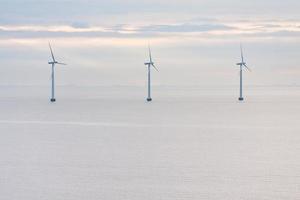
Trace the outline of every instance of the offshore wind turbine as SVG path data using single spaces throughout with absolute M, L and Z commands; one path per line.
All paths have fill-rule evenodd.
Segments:
M 152 59 L 152 55 L 150 46 L 150 44 L 148 48 L 149 50 L 149 62 L 144 63 L 148 68 L 148 95 L 147 100 L 148 102 L 152 101 L 151 94 L 151 70 L 152 66 L 157 72 L 158 70 L 154 64 L 153 60 Z
M 241 57 L 241 62 L 236 64 L 239 66 L 240 66 L 240 94 L 239 101 L 243 101 L 244 100 L 243 95 L 243 71 L 245 67 L 248 71 L 252 72 L 251 71 L 250 68 L 249 68 L 244 60 L 243 49 L 242 45 L 240 45 Z
M 56 101 L 55 96 L 55 66 L 56 64 L 61 65 L 67 65 L 64 63 L 57 62 L 54 56 L 52 48 L 50 42 L 49 44 L 50 51 L 51 53 L 52 61 L 49 61 L 48 64 L 52 66 L 52 70 L 51 79 L 52 82 L 51 87 L 52 85 L 51 90 L 51 100 L 49 101 L 54 102 Z

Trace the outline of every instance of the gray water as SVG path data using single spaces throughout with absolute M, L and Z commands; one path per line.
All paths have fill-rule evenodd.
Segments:
M 251 87 L 246 89 L 246 101 L 242 103 L 237 101 L 238 93 L 235 87 L 212 88 L 198 87 L 155 87 L 152 103 L 145 103 L 146 92 L 145 88 L 133 87 L 66 87 L 58 87 L 57 103 L 52 104 L 48 102 L 49 88 L 37 87 L 1 87 L 0 106 L 0 200 L 97 200 L 101 199 L 118 200 L 184 200 L 213 199 L 232 200 L 239 199 L 272 200 L 276 199 L 295 200 L 300 198 L 300 87 Z

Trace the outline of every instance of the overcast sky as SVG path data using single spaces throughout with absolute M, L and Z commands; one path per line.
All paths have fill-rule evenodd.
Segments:
M 143 64 L 147 57 L 147 44 L 151 44 L 155 61 L 160 69 L 160 73 L 154 73 L 154 84 L 159 85 L 238 85 L 238 69 L 235 63 L 239 61 L 239 43 L 242 42 L 245 49 L 246 59 L 253 72 L 246 75 L 246 80 L 249 85 L 300 85 L 300 71 L 299 67 L 300 45 L 300 18 L 299 14 L 300 2 L 296 0 L 281 1 L 277 0 L 251 1 L 223 0 L 175 0 L 171 1 L 147 0 L 114 0 L 108 1 L 88 0 L 1 0 L 0 13 L 0 60 L 1 64 L 0 85 L 49 85 L 50 66 L 46 65 L 50 55 L 47 43 L 51 41 L 57 59 L 69 63 L 68 67 L 57 67 L 57 83 L 63 85 L 145 85 L 146 69 Z

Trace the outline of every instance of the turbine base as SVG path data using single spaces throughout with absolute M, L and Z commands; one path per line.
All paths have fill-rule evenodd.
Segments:
M 245 98 L 241 97 L 240 96 L 239 101 L 244 101 L 244 99 Z
M 150 102 L 152 101 L 152 98 L 147 98 L 147 101 Z
M 49 101 L 53 102 L 56 102 L 56 99 L 53 98 Z

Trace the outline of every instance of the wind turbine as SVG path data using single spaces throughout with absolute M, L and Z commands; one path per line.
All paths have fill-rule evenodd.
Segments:
M 154 64 L 153 60 L 152 62 L 152 57 L 150 45 L 149 46 L 149 62 L 146 62 L 145 64 L 148 68 L 148 96 L 147 100 L 148 102 L 152 101 L 151 94 L 151 67 L 153 67 L 157 72 L 158 70 Z
M 54 73 L 56 63 L 57 64 L 62 65 L 66 65 L 65 63 L 61 63 L 56 61 L 52 50 L 51 44 L 49 43 L 50 52 L 51 52 L 52 61 L 49 61 L 48 64 L 51 65 L 52 65 L 52 71 L 51 78 L 52 82 L 51 95 L 51 102 L 55 102 L 56 101 L 55 96 L 55 77 Z
M 250 67 L 249 69 L 245 61 L 244 60 L 243 49 L 242 45 L 240 45 L 241 57 L 241 62 L 236 64 L 239 66 L 240 66 L 240 94 L 239 101 L 243 101 L 244 100 L 243 95 L 243 69 L 245 68 L 249 71 L 251 72 Z

